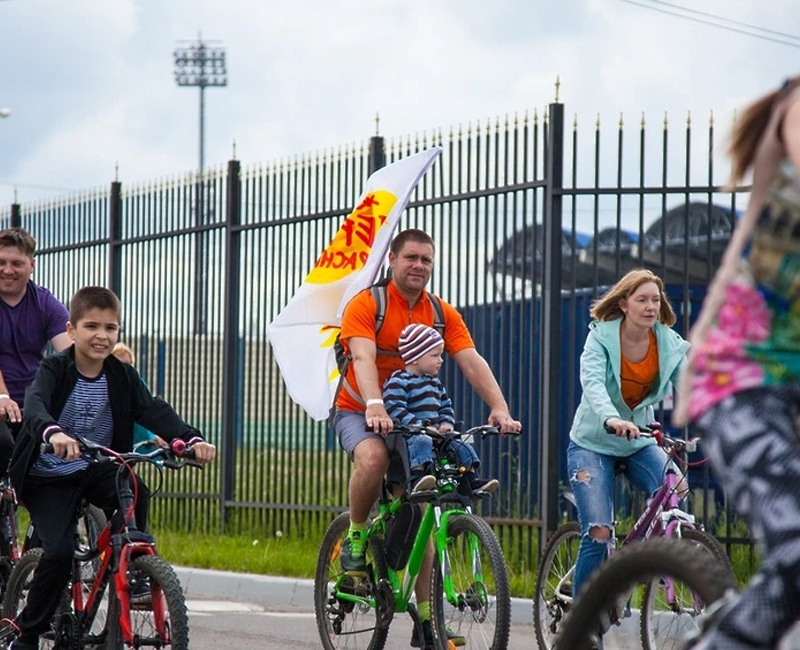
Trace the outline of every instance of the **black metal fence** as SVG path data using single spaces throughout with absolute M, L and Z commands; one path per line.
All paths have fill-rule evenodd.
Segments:
M 525 430 L 524 437 L 479 444 L 484 473 L 500 477 L 504 487 L 483 511 L 527 562 L 539 530 L 551 530 L 563 513 L 558 484 L 563 483 L 567 432 L 579 395 L 577 363 L 585 336 L 590 300 L 631 267 L 647 266 L 665 278 L 679 318 L 678 329 L 686 332 L 736 218 L 736 195 L 722 191 L 714 180 L 714 123 L 696 133 L 689 119 L 674 138 L 666 119 L 653 137 L 642 119 L 634 136 L 628 137 L 621 118 L 607 147 L 599 120 L 585 142 L 575 121 L 567 125 L 562 104 L 554 103 L 545 112 L 384 142 L 378 135 L 362 147 L 348 147 L 243 170 L 237 160 L 207 173 L 125 187 L 116 180 L 107 190 L 0 210 L 0 226 L 22 225 L 39 240 L 35 279 L 65 301 L 83 284 L 105 284 L 118 292 L 123 304 L 123 339 L 136 350 L 138 368 L 152 389 L 165 398 L 221 448 L 220 462 L 201 473 L 170 477 L 154 510 L 161 522 L 189 529 L 264 530 L 313 535 L 347 504 L 348 461 L 323 423 L 313 422 L 289 399 L 265 338 L 266 326 L 287 303 L 354 205 L 371 170 L 438 143 L 444 153 L 421 182 L 400 224 L 428 230 L 437 243 L 437 262 L 430 288 L 459 308 Z M 462 418 L 469 424 L 485 420 L 487 410 L 451 363 L 443 375 Z M 708 473 L 699 470 L 693 480 L 702 496 L 701 520 L 714 515 Z

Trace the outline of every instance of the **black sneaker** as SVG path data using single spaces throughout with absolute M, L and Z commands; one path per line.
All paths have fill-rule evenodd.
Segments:
M 411 647 L 420 648 L 427 650 L 434 648 L 434 644 L 432 632 L 432 627 L 430 619 L 422 621 L 422 625 L 424 640 L 424 645 L 420 642 L 418 634 L 418 629 L 416 625 L 413 627 L 411 640 L 410 643 Z M 448 641 L 457 647 L 463 647 L 466 643 L 466 637 L 454 632 L 446 625 L 445 629 Z
M 500 484 L 497 479 L 483 479 L 476 476 L 468 479 L 470 488 L 473 494 L 486 495 L 493 493 L 498 488 Z
M 37 637 L 32 640 L 25 639 L 24 637 L 19 637 L 14 639 L 8 647 L 8 650 L 38 650 L 39 645 Z
M 131 580 L 130 600 L 130 604 L 138 609 L 146 608 L 150 606 L 152 602 L 151 590 L 149 580 L 144 576 L 138 574 Z
M 340 565 L 343 572 L 351 574 L 366 574 L 368 570 L 366 559 L 366 555 L 367 537 L 366 532 L 358 531 L 350 531 L 342 546 L 340 554 Z
M 413 626 L 411 639 L 410 643 L 411 647 L 418 648 L 422 648 L 425 650 L 429 650 L 434 648 L 434 644 L 432 632 L 431 621 L 429 620 L 424 620 L 421 624 L 424 639 L 421 641 L 419 637 L 417 624 Z

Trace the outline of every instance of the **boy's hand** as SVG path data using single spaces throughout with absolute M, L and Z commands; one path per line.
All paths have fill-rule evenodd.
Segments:
M 61 432 L 56 432 L 49 436 L 48 443 L 52 445 L 54 449 L 53 454 L 68 460 L 76 460 L 80 455 L 80 448 L 78 442 L 73 438 Z
M 197 442 L 190 447 L 195 452 L 195 460 L 201 463 L 206 464 L 215 460 L 216 454 L 216 449 L 215 445 L 205 442 Z
M 450 423 L 441 424 L 438 430 L 439 433 L 443 433 L 453 431 L 453 427 Z

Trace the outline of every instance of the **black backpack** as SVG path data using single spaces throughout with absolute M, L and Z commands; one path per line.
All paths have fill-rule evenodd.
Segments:
M 343 386 L 353 397 L 357 397 L 346 383 L 345 377 L 352 359 L 352 355 L 345 352 L 344 347 L 340 340 L 340 335 L 337 335 L 333 345 L 337 366 L 340 374 L 340 378 L 333 399 L 332 411 L 334 410 L 338 395 Z M 376 304 L 376 313 L 375 332 L 376 340 L 383 324 L 387 306 L 387 287 L 392 277 L 388 275 L 369 288 Z M 432 304 L 434 315 L 434 322 L 433 326 L 443 337 L 445 326 L 444 313 L 440 297 L 428 292 Z M 384 350 L 379 348 L 376 353 L 389 356 L 400 356 L 398 352 L 390 350 Z

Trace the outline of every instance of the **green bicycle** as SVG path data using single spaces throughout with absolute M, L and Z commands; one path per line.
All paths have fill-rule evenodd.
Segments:
M 466 650 L 506 650 L 509 638 L 511 606 L 507 572 L 500 546 L 490 526 L 472 511 L 473 495 L 464 477 L 464 471 L 444 449 L 448 442 L 466 441 L 477 435 L 483 437 L 500 434 L 496 427 L 480 426 L 463 433 L 451 432 L 435 436 L 433 473 L 436 478 L 436 488 L 392 499 L 385 481 L 379 503 L 379 514 L 368 524 L 367 573 L 356 575 L 341 572 L 339 557 L 349 529 L 349 515 L 346 511 L 332 522 L 324 535 L 316 568 L 314 591 L 315 616 L 323 647 L 327 650 L 383 650 L 395 612 L 406 612 L 412 617 L 418 638 L 423 639 L 421 621 L 411 598 L 429 542 L 433 541 L 435 552 L 431 586 L 431 623 L 435 650 L 454 650 L 453 642 L 448 640 L 447 629 L 464 638 Z M 420 427 L 396 428 L 392 433 L 406 437 L 429 431 Z

